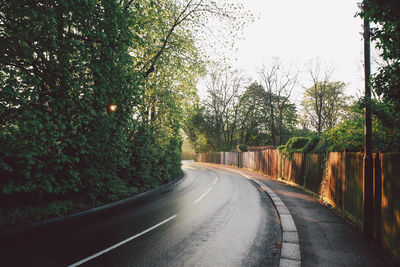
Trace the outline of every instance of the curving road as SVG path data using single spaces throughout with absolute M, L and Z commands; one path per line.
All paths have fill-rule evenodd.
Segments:
M 269 198 L 252 183 L 236 173 L 202 164 L 185 162 L 183 166 L 186 177 L 173 189 L 138 202 L 128 207 L 108 215 L 98 216 L 78 222 L 64 224 L 0 241 L 0 266 L 277 266 L 279 262 L 281 231 L 279 219 Z

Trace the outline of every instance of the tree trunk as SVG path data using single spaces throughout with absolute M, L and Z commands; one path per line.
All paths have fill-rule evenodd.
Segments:
M 282 108 L 280 109 L 279 110 L 279 145 L 282 145 L 282 132 L 283 116 L 283 112 Z
M 271 102 L 270 108 L 271 124 L 271 133 L 272 145 L 275 147 L 276 146 L 275 133 L 274 115 L 274 109 L 272 105 L 272 104 Z

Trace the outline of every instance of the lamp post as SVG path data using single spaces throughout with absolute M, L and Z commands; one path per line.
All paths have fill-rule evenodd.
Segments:
M 371 109 L 370 105 L 371 105 L 370 71 L 370 34 L 369 19 L 366 13 L 364 16 L 364 57 L 365 79 L 365 106 L 364 110 L 365 124 L 364 131 L 365 129 L 364 138 L 365 147 L 364 152 L 365 152 L 364 159 L 364 178 L 363 180 L 364 184 L 363 188 L 364 193 L 363 197 L 364 213 L 363 224 L 364 236 L 369 239 L 371 239 L 373 235 L 373 170 L 372 147 L 372 142 Z M 364 3 L 364 10 L 365 8 L 365 1 Z

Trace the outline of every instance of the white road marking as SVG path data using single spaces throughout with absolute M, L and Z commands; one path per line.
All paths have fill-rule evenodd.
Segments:
M 160 226 L 177 217 L 177 215 L 174 215 L 169 218 L 151 227 L 146 230 L 142 231 L 142 232 L 128 238 L 108 248 L 101 251 L 86 258 L 82 260 L 72 264 L 67 267 L 73 267 L 78 266 L 97 257 L 114 249 L 132 240 L 137 238 L 154 229 Z
M 197 204 L 200 200 L 201 202 L 201 199 L 207 195 L 212 189 L 211 186 L 206 192 L 195 201 L 194 200 L 194 204 Z
M 214 175 L 215 179 L 213 183 L 214 184 L 216 184 L 217 180 L 218 182 L 218 177 L 217 176 L 214 172 L 210 171 L 210 173 Z

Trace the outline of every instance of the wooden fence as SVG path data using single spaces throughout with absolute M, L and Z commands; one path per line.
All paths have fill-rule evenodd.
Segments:
M 294 153 L 290 155 L 285 155 L 276 150 L 267 149 L 262 151 L 240 152 L 198 153 L 195 157 L 196 161 L 243 167 L 263 173 L 274 179 L 280 178 L 297 184 L 317 194 L 323 199 L 344 212 L 360 227 L 362 226 L 363 214 L 363 153 L 341 152 L 333 152 L 326 154 Z M 374 163 L 374 211 L 375 215 L 374 230 L 375 237 L 393 254 L 395 259 L 400 261 L 400 153 L 381 153 L 373 155 Z

